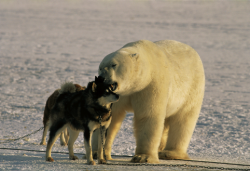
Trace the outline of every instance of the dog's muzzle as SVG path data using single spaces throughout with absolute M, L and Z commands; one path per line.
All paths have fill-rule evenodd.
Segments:
M 115 91 L 116 90 L 118 86 L 116 82 L 114 83 L 109 86 L 111 91 Z
M 118 86 L 117 82 L 111 83 L 106 79 L 104 77 L 100 76 L 98 76 L 98 79 L 102 80 L 105 84 L 107 84 L 109 88 L 111 91 L 115 91 L 116 90 Z

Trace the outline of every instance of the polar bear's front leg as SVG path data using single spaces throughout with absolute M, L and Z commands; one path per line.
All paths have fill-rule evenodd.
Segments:
M 126 111 L 125 110 L 121 110 L 121 107 L 120 110 L 114 106 L 114 108 L 112 110 L 112 119 L 109 127 L 107 131 L 107 135 L 105 145 L 105 151 L 106 159 L 108 160 L 112 160 L 111 154 L 112 146 L 114 140 L 116 136 L 116 135 L 120 129 L 122 122 L 124 119 L 126 115 Z
M 136 151 L 134 156 L 131 161 L 131 162 L 140 163 L 146 163 L 144 162 L 151 163 L 159 163 L 158 154 L 158 148 L 160 144 L 162 133 L 164 126 L 164 115 L 162 114 L 154 113 L 154 115 L 150 117 L 151 116 L 140 118 L 142 117 L 136 117 L 136 113 L 135 112 L 134 126 L 135 130 L 136 144 Z

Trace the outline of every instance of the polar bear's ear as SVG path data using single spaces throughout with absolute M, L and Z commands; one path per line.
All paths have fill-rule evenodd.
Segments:
M 133 53 L 135 54 L 130 54 L 131 57 L 136 59 L 136 61 L 139 56 L 139 54 L 137 53 Z
M 92 86 L 92 90 L 94 93 L 97 86 L 95 83 L 96 82 L 93 82 Z

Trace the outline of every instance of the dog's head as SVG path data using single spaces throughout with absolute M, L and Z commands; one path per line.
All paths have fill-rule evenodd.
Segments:
M 102 106 L 104 106 L 109 107 L 111 103 L 117 102 L 119 99 L 119 95 L 113 93 L 109 85 L 105 84 L 102 78 L 100 77 L 95 77 L 95 80 L 92 85 L 92 91 L 97 99 L 98 99 L 98 103 Z

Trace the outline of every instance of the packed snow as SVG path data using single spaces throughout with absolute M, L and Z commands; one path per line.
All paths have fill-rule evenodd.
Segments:
M 250 1 L 171 1 L 149 0 L 145 1 L 99 0 L 92 1 L 66 0 L 35 1 L 29 0 L 1 0 L 0 5 L 0 137 L 0 142 L 26 135 L 42 127 L 43 110 L 47 99 L 51 93 L 66 81 L 72 81 L 79 84 L 84 85 L 93 80 L 97 73 L 99 64 L 104 56 L 118 49 L 128 42 L 144 39 L 154 41 L 166 39 L 175 40 L 185 43 L 191 46 L 199 53 L 204 65 L 206 77 L 206 88 L 202 110 L 189 146 L 188 153 L 192 159 L 249 164 L 250 160 L 250 33 Z M 104 170 L 128 169 L 127 166 L 107 166 L 103 165 L 87 166 L 84 159 L 73 161 L 68 160 L 68 154 L 51 153 L 56 162 L 51 163 L 45 162 L 45 152 L 24 151 L 0 149 L 0 170 Z M 135 140 L 133 134 L 133 113 L 128 113 L 114 142 L 112 151 L 112 155 L 134 155 L 135 149 Z M 8 148 L 46 151 L 46 146 L 39 145 L 42 137 L 42 131 L 23 139 L 9 143 L 0 144 L 0 148 Z M 75 143 L 74 151 L 80 159 L 85 152 L 81 133 Z M 159 170 L 167 169 L 183 170 L 179 167 L 170 168 L 161 166 L 153 167 L 133 166 L 133 169 L 142 170 L 148 169 Z M 61 147 L 58 139 L 53 148 L 54 152 L 68 152 L 67 147 Z

